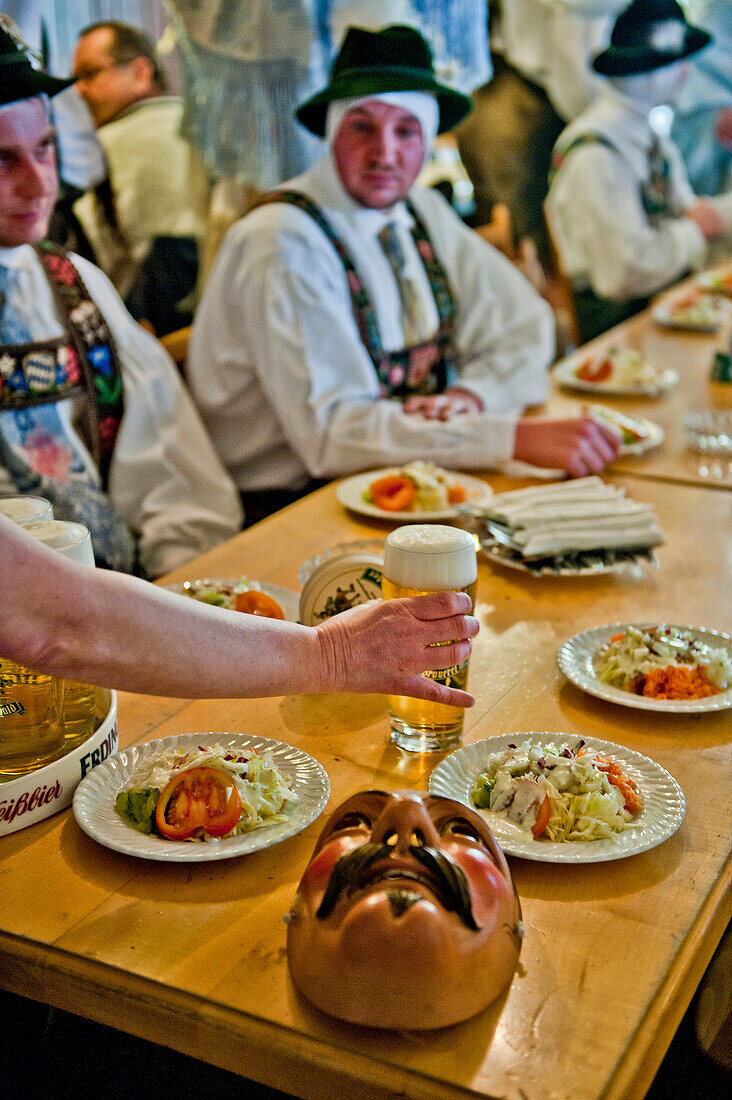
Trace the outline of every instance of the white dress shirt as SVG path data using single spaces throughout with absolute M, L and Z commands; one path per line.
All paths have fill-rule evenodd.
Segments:
M 120 360 L 124 389 L 124 412 L 110 465 L 108 490 L 112 504 L 138 537 L 141 562 L 150 577 L 166 573 L 232 536 L 241 527 L 241 510 L 236 490 L 221 465 L 174 364 L 157 340 L 133 321 L 109 281 L 98 268 L 74 254 L 70 257 L 112 332 Z M 18 270 L 19 308 L 32 341 L 53 340 L 65 332 L 49 283 L 34 249 L 29 244 L 12 249 L 0 249 L 0 264 Z M 60 415 L 72 417 L 80 436 L 84 432 L 83 399 L 67 399 L 59 403 Z M 0 491 L 14 491 L 7 471 L 0 467 Z M 93 466 L 90 454 L 84 459 Z
M 562 149 L 583 133 L 599 133 L 608 138 L 614 149 L 595 141 L 575 148 L 561 165 L 554 178 L 547 199 L 547 207 L 562 262 L 574 285 L 579 289 L 592 288 L 597 295 L 617 302 L 650 296 L 702 261 L 706 247 L 705 238 L 695 223 L 682 215 L 695 201 L 678 149 L 669 139 L 660 138 L 661 146 L 671 166 L 671 215 L 652 224 L 643 208 L 640 185 L 649 178 L 649 152 L 653 137 L 646 110 L 608 84 L 601 97 L 563 132 L 556 147 Z
M 400 401 L 379 398 L 379 381 L 355 322 L 344 266 L 313 218 L 289 204 L 272 204 L 252 211 L 228 231 L 197 312 L 189 352 L 188 373 L 191 389 L 219 454 L 241 490 L 301 487 L 311 477 L 333 477 L 386 464 L 399 464 L 418 457 L 453 467 L 486 468 L 511 458 L 517 417 L 527 405 L 542 402 L 548 393 L 547 369 L 554 351 L 553 313 L 513 265 L 459 220 L 440 193 L 415 188 L 410 195 L 445 269 L 457 303 L 455 342 L 460 363 L 459 385 L 478 394 L 486 411 L 463 415 L 443 423 L 405 414 Z M 386 221 L 398 220 L 411 277 L 437 328 L 437 312 L 425 272 L 408 229 L 411 218 L 402 203 L 388 213 L 362 208 L 343 189 L 328 152 L 307 172 L 282 186 L 306 193 L 320 208 L 350 254 L 373 305 L 385 350 L 404 348 L 398 284 L 376 236 Z

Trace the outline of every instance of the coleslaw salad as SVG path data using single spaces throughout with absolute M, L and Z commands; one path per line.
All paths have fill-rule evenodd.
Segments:
M 210 842 L 240 835 L 259 828 L 285 821 L 286 815 L 283 811 L 287 805 L 297 801 L 297 796 L 267 753 L 260 754 L 253 750 L 238 751 L 217 744 L 207 747 L 200 746 L 189 750 L 171 748 L 151 757 L 131 775 L 124 789 L 118 793 L 115 804 L 116 811 L 134 828 L 143 833 L 157 832 L 153 822 L 158 799 L 173 778 L 194 769 L 209 768 L 220 771 L 235 788 L 241 801 L 241 813 L 234 827 L 220 837 L 210 837 L 203 828 L 187 839 Z
M 558 842 L 587 842 L 616 838 L 621 832 L 638 825 L 643 802 L 637 787 L 612 760 L 585 749 L 583 740 L 579 739 L 573 746 L 552 742 L 534 743 L 527 740 L 489 755 L 471 793 L 473 805 L 512 827 L 527 840 Z

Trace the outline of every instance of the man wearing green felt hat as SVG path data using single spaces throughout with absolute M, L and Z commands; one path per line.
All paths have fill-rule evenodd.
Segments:
M 607 78 L 602 93 L 561 135 L 554 149 L 552 181 L 545 207 L 562 263 L 574 285 L 578 318 L 585 341 L 644 308 L 651 296 L 705 262 L 708 242 L 732 231 L 732 205 L 728 200 L 697 198 L 691 187 L 678 149 L 660 128 L 653 127 L 654 108 L 673 103 L 686 77 L 686 59 L 698 54 L 711 41 L 709 33 L 690 24 L 677 0 L 635 0 L 616 19 L 609 46 L 593 60 L 594 71 Z
M 218 256 L 195 321 L 188 362 L 189 383 L 217 448 L 240 489 L 250 518 L 274 509 L 306 491 L 312 481 L 419 458 L 468 469 L 502 465 L 514 457 L 567 469 L 575 475 L 598 471 L 615 455 L 616 441 L 583 418 L 561 423 L 519 419 L 525 407 L 545 400 L 554 340 L 552 312 L 514 266 L 460 221 L 439 193 L 413 186 L 437 134 L 450 128 L 469 110 L 470 100 L 436 79 L 428 42 L 412 27 L 391 26 L 378 31 L 349 27 L 327 86 L 300 106 L 297 119 L 326 142 L 322 156 L 312 168 L 267 197 L 231 229 Z
M 132 320 L 107 278 L 92 264 L 45 241 L 58 189 L 54 134 L 48 100 L 71 82 L 44 73 L 8 18 L 0 15 L 0 494 L 34 493 L 51 499 L 56 518 L 77 520 L 89 526 L 98 563 L 130 571 L 136 563 L 151 576 L 168 571 L 236 533 L 241 518 L 236 492 L 220 465 L 176 369 L 161 345 Z

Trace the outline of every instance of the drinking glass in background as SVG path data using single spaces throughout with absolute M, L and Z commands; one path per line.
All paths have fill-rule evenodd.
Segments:
M 470 597 L 474 609 L 477 585 L 477 561 L 475 540 L 471 534 L 458 528 L 440 525 L 424 524 L 402 526 L 390 532 L 385 541 L 382 583 L 382 596 L 386 600 L 443 591 L 465 591 Z M 404 696 L 390 696 L 391 740 L 403 749 L 426 752 L 441 751 L 459 744 L 463 728 L 464 708 Z M 468 659 L 458 665 L 424 673 L 428 677 L 448 686 L 464 690 L 467 684 Z M 439 665 L 439 646 L 436 646 L 436 665 Z
M 95 689 L 90 685 L 70 680 L 64 680 L 63 718 L 65 737 L 65 751 L 71 751 L 93 734 L 95 727 Z M 91 537 L 87 528 L 81 524 L 53 521 L 32 523 L 25 526 L 25 530 L 44 544 L 83 565 L 95 567 Z
M 25 496 L 18 496 L 0 497 L 0 514 L 4 515 L 19 525 L 24 526 L 30 523 L 54 519 L 52 505 L 44 498 L 29 495 Z
M 16 778 L 45 765 L 60 757 L 67 751 L 64 708 L 66 681 L 25 667 L 5 657 L 0 657 L 0 781 Z M 78 560 L 94 563 L 88 529 L 80 524 L 51 520 L 43 520 L 25 524 L 24 529 L 50 546 Z

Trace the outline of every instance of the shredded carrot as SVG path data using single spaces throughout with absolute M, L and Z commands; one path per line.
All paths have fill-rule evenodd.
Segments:
M 654 668 L 646 675 L 643 687 L 643 695 L 651 698 L 675 700 L 702 698 L 718 694 L 720 690 L 711 683 L 703 670 L 699 667 L 679 666 L 671 666 L 664 668 Z

